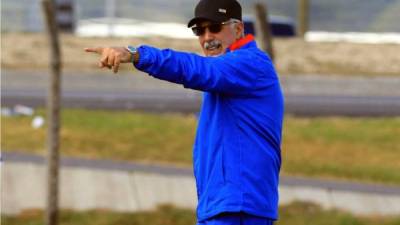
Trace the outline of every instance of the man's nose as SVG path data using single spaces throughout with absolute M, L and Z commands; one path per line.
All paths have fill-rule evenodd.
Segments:
M 214 38 L 214 36 L 212 32 L 210 32 L 208 27 L 206 28 L 205 29 L 204 36 L 204 40 L 207 41 L 213 40 Z

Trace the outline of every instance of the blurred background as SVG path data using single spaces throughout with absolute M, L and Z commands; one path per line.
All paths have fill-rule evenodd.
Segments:
M 367 1 L 363 0 L 298 0 L 241 0 L 247 32 L 254 33 L 261 44 L 263 34 L 257 33 L 255 3 L 262 3 L 268 10 L 268 22 L 272 37 L 270 45 L 285 96 L 286 113 L 283 134 L 279 225 L 359 224 L 400 224 L 400 23 L 400 0 Z M 97 68 L 97 57 L 83 52 L 84 47 L 108 46 L 147 45 L 202 54 L 196 38 L 185 25 L 192 16 L 197 0 L 128 0 L 56 0 L 56 18 L 60 32 L 62 67 L 60 150 L 60 224 L 195 224 L 196 192 L 192 172 L 192 147 L 201 100 L 201 93 L 152 78 L 128 65 L 123 65 L 118 75 Z M 29 224 L 42 224 L 46 206 L 46 178 L 47 130 L 49 123 L 46 107 L 50 76 L 50 49 L 40 0 L 1 0 L 1 221 L 6 225 Z
M 310 2 L 310 29 L 315 30 L 349 32 L 400 32 L 399 26 L 397 22 L 400 8 L 400 4 L 398 0 L 387 0 L 366 2 L 362 0 L 340 0 L 336 1 L 322 0 L 315 0 Z M 197 1 L 195 0 L 176 0 L 167 2 L 160 0 L 150 0 L 146 1 L 130 0 L 98 0 L 94 1 L 82 0 L 56 0 L 60 7 L 60 11 L 66 11 L 71 10 L 73 16 L 68 16 L 60 14 L 59 19 L 65 23 L 70 20 L 74 26 L 82 20 L 97 18 L 114 16 L 118 18 L 125 18 L 155 22 L 168 22 L 181 23 L 185 24 L 193 16 L 193 9 Z M 42 13 L 40 13 L 40 0 L 21 0 L 17 1 L 9 0 L 2 0 L 2 16 L 7 19 L 2 21 L 2 31 L 43 31 L 45 27 L 42 18 Z M 292 0 L 286 0 L 276 1 L 260 1 L 268 3 L 271 13 L 296 19 L 297 9 L 297 2 Z M 244 14 L 253 14 L 253 5 L 257 2 L 261 2 L 254 0 L 249 0 L 241 2 Z

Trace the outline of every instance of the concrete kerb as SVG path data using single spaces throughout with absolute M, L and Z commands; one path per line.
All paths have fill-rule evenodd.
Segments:
M 68 158 L 63 158 L 61 163 L 60 186 L 60 207 L 66 209 L 80 210 L 101 209 L 107 209 L 124 212 L 155 209 L 159 204 L 172 204 L 179 207 L 195 209 L 197 203 L 197 199 L 192 169 L 167 167 L 129 163 L 115 162 L 103 160 L 88 160 Z M 316 203 L 327 209 L 335 208 L 348 211 L 358 215 L 400 215 L 400 188 L 344 182 L 323 181 L 314 179 L 304 178 L 282 177 L 280 188 L 280 204 L 289 204 L 294 201 L 306 201 Z M 2 182 L 2 214 L 17 214 L 26 209 L 33 208 L 44 208 L 45 202 L 45 166 L 44 158 L 37 156 L 12 153 L 3 153 Z

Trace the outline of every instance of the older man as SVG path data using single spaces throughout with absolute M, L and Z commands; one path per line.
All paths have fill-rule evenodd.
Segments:
M 199 225 L 208 225 L 271 224 L 278 218 L 278 188 L 281 159 L 280 149 L 283 118 L 283 97 L 277 74 L 269 57 L 256 46 L 253 36 L 244 36 L 241 5 L 235 0 L 201 0 L 196 7 L 195 16 L 188 24 L 197 36 L 204 52 L 205 57 L 194 54 L 175 51 L 170 49 L 161 50 L 150 46 L 110 48 L 87 48 L 86 52 L 94 52 L 102 55 L 98 66 L 111 68 L 117 73 L 120 63 L 132 62 L 137 69 L 143 71 L 156 78 L 180 84 L 187 88 L 203 91 L 204 95 L 193 153 L 194 167 L 198 197 L 197 217 Z

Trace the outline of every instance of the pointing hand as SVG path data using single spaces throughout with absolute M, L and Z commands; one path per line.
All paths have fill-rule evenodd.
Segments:
M 87 52 L 90 52 L 95 53 L 101 55 L 100 61 L 99 63 L 99 67 L 102 68 L 106 67 L 113 70 L 114 73 L 117 73 L 119 69 L 120 63 L 128 63 L 132 62 L 132 55 L 126 48 L 122 47 L 98 47 L 94 48 L 87 48 L 83 49 Z

